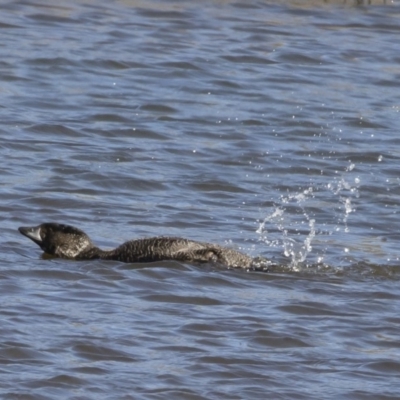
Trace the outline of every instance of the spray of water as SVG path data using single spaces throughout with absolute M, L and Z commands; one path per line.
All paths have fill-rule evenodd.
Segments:
M 259 226 L 256 232 L 259 234 L 260 240 L 269 246 L 282 248 L 284 254 L 289 260 L 289 267 L 295 271 L 301 269 L 313 251 L 313 242 L 317 238 L 319 243 L 323 242 L 323 236 L 330 236 L 336 232 L 349 232 L 348 220 L 351 213 L 356 212 L 353 203 L 354 199 L 358 198 L 360 181 L 358 177 L 352 178 L 350 173 L 354 170 L 355 164 L 350 164 L 343 173 L 339 175 L 329 182 L 318 187 L 314 186 L 298 192 L 281 196 L 270 213 L 259 222 Z M 326 248 L 319 249 L 318 254 L 314 254 L 312 263 L 323 264 Z M 324 213 L 319 214 L 317 210 L 323 208 Z M 327 210 L 331 212 L 327 221 Z

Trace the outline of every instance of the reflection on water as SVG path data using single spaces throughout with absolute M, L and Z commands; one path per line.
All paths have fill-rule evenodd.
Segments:
M 228 1 L 195 3 L 188 1 L 47 2 L 15 1 L 2 5 L 0 79 L 1 214 L 3 223 L 3 246 L 0 275 L 1 361 L 0 393 L 3 399 L 114 399 L 233 399 L 256 398 L 309 399 L 384 399 L 398 397 L 399 289 L 399 155 L 398 28 L 395 3 L 387 1 Z M 170 262 L 131 265 L 97 260 L 79 262 L 41 257 L 40 250 L 20 236 L 16 227 L 49 221 L 68 223 L 82 228 L 101 248 L 112 248 L 132 238 L 161 235 L 179 236 L 231 246 L 250 255 L 268 257 L 274 265 L 269 274 Z

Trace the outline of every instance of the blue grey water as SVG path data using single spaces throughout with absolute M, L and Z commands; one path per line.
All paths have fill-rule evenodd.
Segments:
M 400 399 L 400 51 L 400 6 L 397 1 L 249 0 L 161 1 L 17 0 L 0 3 L 0 216 L 2 224 L 0 274 L 0 398 L 9 399 Z M 249 254 L 273 259 L 278 266 L 269 273 L 229 270 L 211 265 L 194 265 L 172 262 L 132 265 L 106 261 L 72 261 L 42 258 L 39 248 L 18 233 L 17 227 L 49 221 L 68 223 L 87 231 L 97 245 L 110 248 L 132 238 L 171 234 L 231 246 Z

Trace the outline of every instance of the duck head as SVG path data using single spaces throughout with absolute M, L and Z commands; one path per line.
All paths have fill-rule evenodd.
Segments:
M 21 234 L 27 237 L 37 244 L 45 253 L 58 257 L 65 258 L 78 258 L 84 252 L 92 248 L 93 245 L 89 237 L 82 231 L 72 226 L 55 223 L 44 223 L 40 225 L 32 227 L 19 227 L 18 229 Z

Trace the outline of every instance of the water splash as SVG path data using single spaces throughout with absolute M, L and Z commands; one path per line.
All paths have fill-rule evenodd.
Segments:
M 312 250 L 311 243 L 315 236 L 315 220 L 310 218 L 309 222 L 310 230 L 303 242 L 299 242 L 293 239 L 287 235 L 287 231 L 285 232 L 286 236 L 283 242 L 284 248 L 284 255 L 290 259 L 290 266 L 293 270 L 297 270 L 301 263 L 305 262 L 307 256 Z
M 320 265 L 324 263 L 325 254 L 329 245 L 327 237 L 331 243 L 331 236 L 336 232 L 348 233 L 350 229 L 348 225 L 348 221 L 350 214 L 355 212 L 354 199 L 359 198 L 360 179 L 357 177 L 350 179 L 356 164 L 350 163 L 343 173 L 326 184 L 316 185 L 300 191 L 280 196 L 271 213 L 259 221 L 259 226 L 256 232 L 260 235 L 260 240 L 270 247 L 278 247 L 282 249 L 284 256 L 288 258 L 290 269 L 296 271 L 302 268 L 313 252 L 313 244 L 317 239 L 318 249 L 313 256 L 311 263 Z M 325 242 L 325 247 L 321 247 Z
M 344 232 L 349 232 L 348 221 L 349 215 L 356 210 L 352 203 L 352 198 L 359 198 L 359 194 L 360 178 L 355 176 L 353 182 L 348 178 L 348 174 L 355 169 L 355 164 L 351 163 L 345 170 L 345 173 L 331 182 L 326 185 L 327 189 L 331 191 L 333 194 L 339 198 L 339 206 L 336 213 L 337 222 L 335 230 L 340 232 L 342 225 Z

